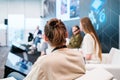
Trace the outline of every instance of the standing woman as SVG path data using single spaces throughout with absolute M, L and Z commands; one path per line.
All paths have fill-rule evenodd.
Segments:
M 81 19 L 80 22 L 80 26 L 81 32 L 82 30 L 85 34 L 85 36 L 84 36 L 81 48 L 82 48 L 82 52 L 84 56 L 87 63 L 100 63 L 102 60 L 102 51 L 101 47 L 100 42 L 96 33 L 90 19 L 87 17 L 85 17 Z

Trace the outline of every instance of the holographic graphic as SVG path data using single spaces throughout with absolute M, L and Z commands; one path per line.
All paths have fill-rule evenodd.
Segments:
M 99 14 L 99 20 L 101 23 L 105 22 L 106 18 L 105 9 L 101 10 L 101 12 Z
M 102 26 L 99 26 L 104 23 L 105 25 L 106 20 L 106 16 L 104 7 L 105 3 L 106 0 L 92 0 L 91 3 L 90 7 L 91 6 L 90 10 L 90 14 L 89 12 L 88 15 L 92 22 L 95 26 L 96 30 L 100 30 L 98 29 Z
M 90 15 L 88 15 L 94 25 L 96 22 L 96 21 L 93 11 L 91 10 L 92 11 L 88 14 Z
M 102 7 L 104 3 L 104 1 L 100 0 L 94 0 L 92 4 L 91 5 L 91 6 L 96 13 L 98 13 Z

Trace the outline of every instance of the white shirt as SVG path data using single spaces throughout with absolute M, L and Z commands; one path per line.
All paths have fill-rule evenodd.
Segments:
M 97 42 L 96 45 L 96 51 L 95 48 L 95 40 L 91 35 L 87 33 L 87 35 L 86 33 L 83 39 L 82 46 L 81 48 L 83 53 L 83 56 L 86 56 L 88 54 L 92 54 L 92 59 L 90 60 L 99 61 L 100 61 L 98 57 L 98 52 L 99 48 Z

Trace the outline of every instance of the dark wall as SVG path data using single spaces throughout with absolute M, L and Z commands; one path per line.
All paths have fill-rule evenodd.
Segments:
M 112 46 L 113 47 L 118 48 L 119 46 L 119 21 L 120 7 L 119 2 L 120 4 L 120 0 L 114 0 L 116 1 L 112 0 L 91 0 L 83 1 L 85 0 L 80 0 L 80 16 L 81 18 L 85 16 L 91 17 L 89 18 L 91 19 L 93 24 L 94 24 L 94 27 L 99 37 L 100 41 L 102 45 L 102 48 L 103 52 L 109 52 Z
M 91 20 L 97 33 L 101 43 L 103 52 L 109 52 L 112 47 L 118 48 L 119 46 L 119 23 L 120 7 L 120 0 L 90 0 L 84 1 L 86 0 L 80 0 L 79 17 L 82 18 L 86 16 L 88 16 Z M 75 19 L 77 20 L 72 20 L 64 21 L 65 25 L 66 25 L 69 32 L 69 37 L 70 37 L 72 33 L 71 30 L 72 26 L 77 24 L 78 26 L 79 24 L 79 19 Z M 57 9 L 55 8 L 54 8 L 55 10 Z
M 119 1 L 119 16 L 120 14 L 120 0 Z

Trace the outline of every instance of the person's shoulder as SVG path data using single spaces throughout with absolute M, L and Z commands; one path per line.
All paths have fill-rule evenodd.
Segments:
M 75 35 L 78 37 L 81 37 L 82 39 L 82 35 L 80 34 Z
M 80 57 L 78 58 L 82 57 L 82 55 L 77 48 L 75 49 L 71 49 L 68 48 L 64 49 L 62 51 L 62 49 L 58 51 L 56 51 L 45 56 L 43 60 L 42 58 L 42 62 L 40 63 L 42 63 L 42 67 L 49 66 L 50 68 L 50 66 L 54 67 L 54 65 L 60 65 L 58 64 L 63 63 L 64 60 L 68 60 L 66 58 L 70 57 L 68 58 L 73 57 Z
M 71 49 L 66 50 L 73 55 L 74 53 L 74 55 L 78 55 L 82 53 L 79 51 L 79 48 L 73 48 Z
M 34 64 L 33 67 L 38 67 L 43 69 L 47 64 L 48 63 L 49 63 L 48 57 L 49 56 L 46 55 L 42 56 L 38 57 L 38 58 Z
M 47 56 L 45 55 L 46 56 L 42 56 L 38 57 L 38 58 L 35 63 L 37 63 L 35 64 L 41 63 L 45 60 Z
M 58 64 L 62 63 L 61 56 L 58 56 L 58 54 L 51 53 L 47 55 L 44 55 L 46 56 L 42 59 L 41 63 L 39 63 L 41 68 L 43 69 L 47 69 L 48 67 L 54 69 L 55 67 L 55 65 L 60 65 Z
M 51 63 L 54 59 L 54 58 L 51 54 L 53 53 L 50 53 L 50 54 L 42 56 L 39 58 L 39 61 L 41 65 L 45 66 Z
M 92 39 L 92 36 L 91 35 L 87 33 L 87 35 L 86 33 L 84 38 L 88 39 Z
M 91 37 L 92 36 L 88 33 L 86 33 L 85 36 L 87 36 Z

